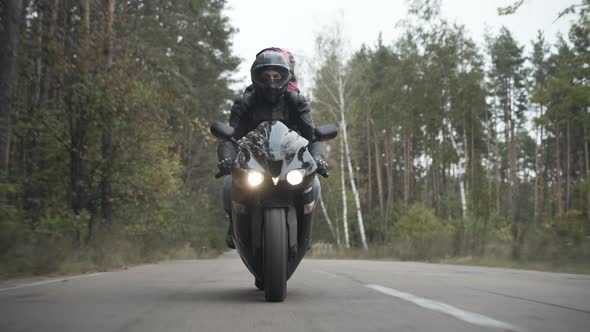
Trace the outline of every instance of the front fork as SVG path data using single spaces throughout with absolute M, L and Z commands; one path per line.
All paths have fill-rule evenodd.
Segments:
M 224 208 L 231 218 L 229 227 L 232 227 L 235 245 L 242 258 L 250 270 L 259 279 L 261 275 L 262 233 L 264 204 L 247 200 L 243 201 L 238 197 L 234 197 L 236 201 L 232 200 L 232 177 L 227 175 L 224 179 L 223 200 Z M 292 202 L 291 206 L 285 207 L 288 233 L 288 255 L 289 259 L 288 272 L 288 278 L 293 273 L 310 247 L 311 239 L 311 212 L 318 202 L 321 190 L 317 176 L 310 187 L 303 189 L 300 196 Z

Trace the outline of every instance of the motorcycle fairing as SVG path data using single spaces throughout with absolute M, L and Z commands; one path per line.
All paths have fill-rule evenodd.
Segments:
M 280 179 L 285 180 L 286 176 L 291 170 L 298 169 L 306 169 L 306 175 L 312 174 L 317 167 L 311 155 L 307 149 L 309 141 L 279 121 L 266 121 L 259 124 L 255 129 L 244 136 L 239 142 L 242 147 L 248 150 L 250 158 L 244 152 L 238 157 L 238 161 L 249 169 L 256 170 Z M 278 174 L 272 174 L 270 169 L 274 168 L 276 162 L 282 163 Z
M 242 138 L 239 142 L 242 148 L 248 150 L 237 157 L 240 168 L 232 171 L 232 215 L 236 247 L 246 266 L 257 278 L 262 279 L 262 264 L 261 260 L 262 242 L 261 238 L 263 209 L 271 207 L 282 207 L 286 209 L 289 247 L 288 278 L 294 272 L 309 247 L 311 231 L 311 215 L 303 213 L 303 206 L 315 199 L 313 190 L 306 190 L 313 186 L 314 173 L 317 167 L 311 155 L 307 149 L 308 141 L 279 121 L 267 121 L 261 123 L 252 131 Z M 249 187 L 246 182 L 247 170 L 255 170 L 265 174 L 265 180 L 255 188 Z M 301 184 L 294 186 L 289 184 L 286 180 L 286 174 L 295 169 L 306 169 L 306 175 Z M 278 177 L 279 181 L 275 184 L 271 181 L 271 177 Z M 274 167 L 276 173 L 272 175 Z

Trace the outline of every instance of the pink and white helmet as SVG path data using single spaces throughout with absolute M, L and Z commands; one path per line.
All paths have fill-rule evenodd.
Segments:
M 271 48 L 266 48 L 257 53 L 257 58 L 259 54 L 270 53 L 276 53 L 282 56 L 286 61 L 289 65 L 290 69 L 290 77 L 289 82 L 287 88 L 292 91 L 296 91 L 298 88 L 298 83 L 296 79 L 294 71 L 295 61 L 293 54 L 289 50 L 284 48 L 270 47 Z

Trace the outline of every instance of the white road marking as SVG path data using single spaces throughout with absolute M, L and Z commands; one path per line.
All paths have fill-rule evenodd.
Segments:
M 518 332 L 522 330 L 510 324 L 500 321 L 475 313 L 463 310 L 440 302 L 425 298 L 422 298 L 409 293 L 402 292 L 398 290 L 378 285 L 365 285 L 365 287 L 378 291 L 382 293 L 402 299 L 415 304 L 421 307 L 437 311 L 449 315 L 466 322 L 483 327 L 494 328 L 510 331 Z
M 4 288 L 0 288 L 0 292 L 3 291 L 11 290 L 21 288 L 37 286 L 47 284 L 67 281 L 81 278 L 95 276 L 100 275 L 106 273 L 104 272 L 100 272 L 96 273 L 88 274 L 64 278 L 54 279 L 37 282 L 25 284 L 21 284 L 8 287 Z
M 331 273 L 326 271 L 320 270 L 314 270 L 314 272 L 315 272 L 331 276 L 332 277 L 340 278 L 344 278 L 343 276 Z

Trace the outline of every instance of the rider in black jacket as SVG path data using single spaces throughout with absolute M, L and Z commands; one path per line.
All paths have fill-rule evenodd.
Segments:
M 231 110 L 229 124 L 236 129 L 234 137 L 237 141 L 262 122 L 279 120 L 308 140 L 314 140 L 314 127 L 308 102 L 300 93 L 286 89 L 290 78 L 290 68 L 288 63 L 280 54 L 272 52 L 258 54 L 251 68 L 251 76 L 254 89 L 249 89 L 240 97 L 235 100 Z M 219 169 L 224 174 L 229 174 L 235 159 L 236 151 L 232 142 L 222 141 L 218 146 Z M 327 165 L 322 156 L 320 142 L 310 144 L 309 150 L 316 161 L 318 168 L 317 173 L 327 177 Z M 228 175 L 224 182 L 224 207 L 228 213 L 231 205 L 231 200 L 228 196 L 231 192 L 231 179 Z M 231 234 L 231 217 L 230 225 L 226 239 L 227 247 L 234 248 L 233 240 Z

